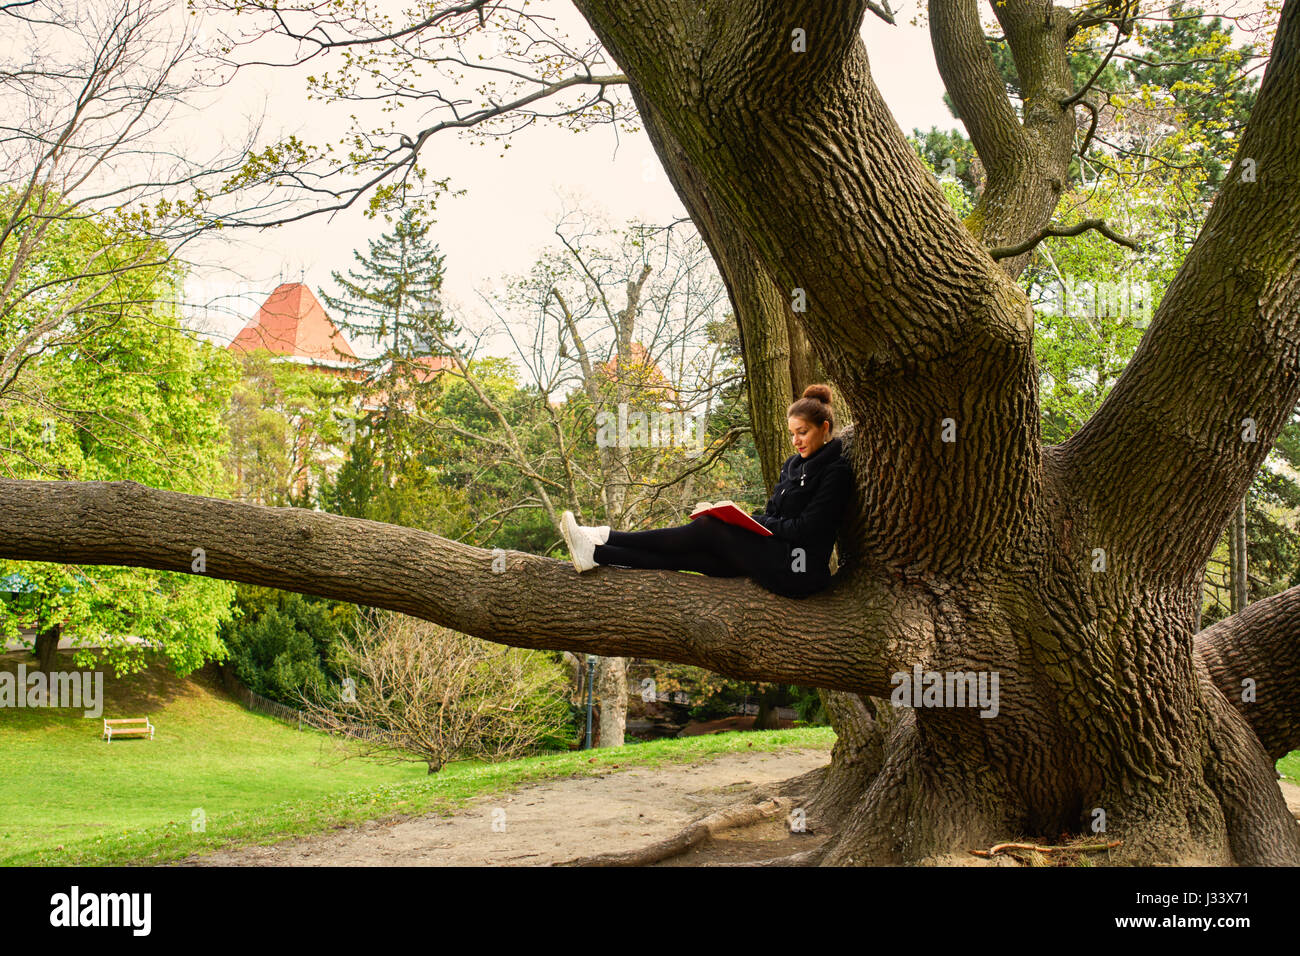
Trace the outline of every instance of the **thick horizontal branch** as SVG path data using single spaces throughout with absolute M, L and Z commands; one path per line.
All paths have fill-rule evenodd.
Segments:
M 1270 759 L 1275 760 L 1300 747 L 1300 639 L 1300 585 L 1262 600 L 1198 633 L 1195 639 L 1195 649 L 1215 685 L 1241 714 L 1259 739 Z
M 1077 236 L 1088 230 L 1096 230 L 1108 239 L 1118 244 L 1137 251 L 1142 251 L 1142 244 L 1117 232 L 1100 218 L 1089 218 L 1070 226 L 1049 225 L 1022 242 L 989 250 L 989 254 L 994 260 L 1017 256 L 1029 251 L 1048 237 L 1072 237 Z
M 912 665 L 900 655 L 924 654 L 934 637 L 929 616 L 914 598 L 890 585 L 840 577 L 829 590 L 803 601 L 775 596 L 743 578 L 719 579 L 674 572 L 600 568 L 579 577 L 570 563 L 519 552 L 475 548 L 421 530 L 296 508 L 275 508 L 155 489 L 132 482 L 61 482 L 0 480 L 0 558 L 149 568 L 194 573 L 397 611 L 501 644 L 611 656 L 635 656 L 697 665 L 741 679 L 775 681 L 888 696 L 891 675 Z

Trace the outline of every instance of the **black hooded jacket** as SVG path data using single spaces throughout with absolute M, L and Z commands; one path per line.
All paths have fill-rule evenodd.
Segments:
M 830 583 L 829 559 L 848 505 L 854 494 L 853 470 L 847 459 L 843 457 L 841 439 L 833 438 L 805 459 L 796 452 L 783 463 L 779 479 L 764 510 L 753 513 L 754 519 L 773 533 L 774 537 L 762 539 L 771 552 L 772 571 L 768 579 L 759 582 L 773 591 L 795 597 L 807 596 L 826 587 Z M 794 553 L 796 548 L 803 548 L 803 556 Z

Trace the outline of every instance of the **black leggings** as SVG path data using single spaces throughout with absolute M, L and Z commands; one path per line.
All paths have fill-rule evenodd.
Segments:
M 594 557 L 599 564 L 639 568 L 693 571 L 716 577 L 725 577 L 770 575 L 772 571 L 772 538 L 765 538 L 710 516 L 703 516 L 683 526 L 636 532 L 611 531 L 606 544 L 595 546 Z

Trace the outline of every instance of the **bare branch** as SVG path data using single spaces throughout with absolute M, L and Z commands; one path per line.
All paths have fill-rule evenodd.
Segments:
M 866 9 L 885 22 L 891 25 L 896 25 L 895 12 L 890 9 L 887 0 L 880 0 L 880 3 L 875 0 L 866 0 Z
M 1140 252 L 1143 248 L 1141 243 L 1118 233 L 1100 218 L 1089 218 L 1070 226 L 1050 225 L 1042 229 L 1026 240 L 1015 245 L 989 249 L 989 254 L 994 260 L 1017 256 L 1029 251 L 1048 237 L 1070 237 L 1077 236 L 1088 230 L 1096 230 L 1108 239 L 1118 244 Z

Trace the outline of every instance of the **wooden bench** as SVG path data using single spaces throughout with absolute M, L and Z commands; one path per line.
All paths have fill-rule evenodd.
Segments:
M 139 737 L 147 735 L 152 741 L 154 727 L 149 721 L 147 717 L 139 718 L 104 719 L 104 727 L 103 736 L 110 744 L 113 737 Z

